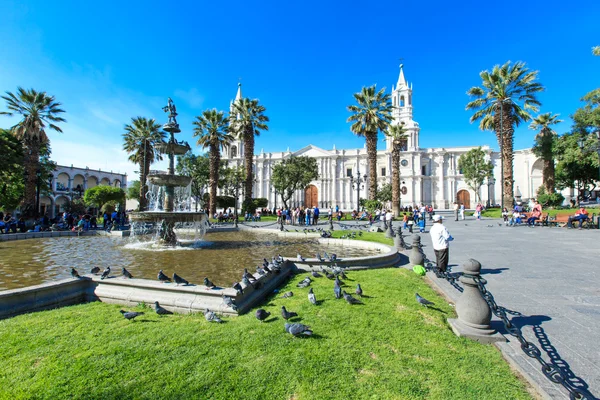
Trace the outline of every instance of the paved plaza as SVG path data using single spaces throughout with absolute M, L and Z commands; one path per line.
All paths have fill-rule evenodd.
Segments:
M 600 229 L 587 230 L 541 227 L 530 228 L 526 226 L 508 227 L 499 224 L 499 220 L 484 219 L 477 221 L 472 217 L 456 222 L 450 217 L 444 222 L 454 238 L 450 248 L 450 264 L 452 272 L 460 272 L 462 263 L 472 257 L 482 263 L 482 275 L 488 282 L 487 288 L 493 293 L 498 304 L 523 315 L 512 316 L 512 322 L 521 328 L 526 339 L 542 349 L 542 356 L 548 362 L 552 361 L 564 368 L 577 384 L 585 387 L 596 396 L 600 396 L 600 347 L 596 344 L 600 336 L 600 268 L 598 244 L 600 237 Z M 516 340 L 509 336 L 509 343 L 499 345 L 515 366 L 534 379 L 536 385 L 552 398 L 568 398 L 568 393 L 558 385 L 551 382 L 541 373 L 541 368 L 537 361 L 525 356 Z M 455 302 L 460 293 L 447 282 L 430 274 L 432 281 Z M 429 233 L 421 234 L 425 253 L 429 259 L 435 260 Z M 492 321 L 495 327 L 502 328 L 500 321 Z M 262 225 L 277 228 L 271 223 L 258 223 Z M 345 227 L 353 226 L 353 222 L 344 222 Z M 320 227 L 329 226 L 321 221 Z M 336 223 L 334 229 L 342 229 Z M 410 244 L 410 236 L 405 239 Z M 428 221 L 427 232 L 431 225 Z

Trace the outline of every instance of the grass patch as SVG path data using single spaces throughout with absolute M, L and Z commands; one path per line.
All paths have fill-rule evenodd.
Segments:
M 574 215 L 580 208 L 572 208 L 568 209 L 543 209 L 543 213 L 548 213 L 551 218 L 557 215 Z M 482 216 L 486 217 L 495 218 L 501 218 L 501 210 L 497 208 L 493 209 L 488 209 L 482 212 Z M 592 208 L 586 208 L 591 216 L 594 213 L 598 214 L 599 210 Z M 470 215 L 474 215 L 471 212 Z
M 384 232 L 362 232 L 361 236 L 357 235 L 362 231 L 342 230 L 336 230 L 331 232 L 333 238 L 341 238 L 350 234 L 357 231 L 355 239 L 364 241 L 382 243 L 388 245 L 393 245 L 393 238 L 386 238 Z
M 360 283 L 366 295 L 363 305 L 352 306 L 333 297 L 332 282 L 324 278 L 316 279 L 312 286 L 321 305 L 315 307 L 307 301 L 307 289 L 299 289 L 294 285 L 305 276 L 296 276 L 280 293 L 292 289 L 295 295 L 288 299 L 273 297 L 262 307 L 272 313 L 271 322 L 259 323 L 252 312 L 244 316 L 226 318 L 223 324 L 208 324 L 202 315 L 176 315 L 159 317 L 146 308 L 146 315 L 133 322 L 125 320 L 118 311 L 121 306 L 97 302 L 20 316 L 0 322 L 0 364 L 0 398 L 83 398 L 98 399 L 139 398 L 274 399 L 521 399 L 530 398 L 523 383 L 514 376 L 496 348 L 454 336 L 445 321 L 454 311 L 418 277 L 404 268 L 349 272 L 348 286 L 352 292 L 356 283 Z M 296 338 L 284 333 L 280 309 L 282 305 L 300 314 L 301 322 L 314 328 L 315 337 Z M 425 309 L 415 302 L 414 295 L 416 291 L 435 302 L 437 309 Z

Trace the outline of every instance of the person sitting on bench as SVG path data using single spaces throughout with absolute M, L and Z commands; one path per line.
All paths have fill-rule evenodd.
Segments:
M 572 221 L 579 221 L 579 229 L 582 229 L 583 222 L 588 220 L 588 212 L 585 208 L 585 207 L 581 206 L 581 207 L 578 211 L 574 216 L 570 216 L 568 222 L 567 226 L 570 228 L 573 228 Z
M 527 222 L 528 226 L 533 227 L 535 226 L 535 221 L 539 219 L 540 219 L 542 212 L 542 208 L 538 201 L 536 200 L 529 218 L 528 217 Z

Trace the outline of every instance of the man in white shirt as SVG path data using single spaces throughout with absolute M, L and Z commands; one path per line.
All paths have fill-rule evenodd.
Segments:
M 449 258 L 449 241 L 454 240 L 446 228 L 442 223 L 442 215 L 435 215 L 433 218 L 433 225 L 429 232 L 432 240 L 432 244 L 436 257 L 437 268 L 441 272 L 446 272 Z

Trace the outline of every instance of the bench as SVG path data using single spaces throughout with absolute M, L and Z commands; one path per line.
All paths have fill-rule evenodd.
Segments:
M 549 221 L 549 223 L 559 227 L 566 227 L 569 221 L 569 217 L 574 216 L 569 214 L 559 214 Z M 597 218 L 596 213 L 589 215 L 587 220 L 583 222 L 582 227 L 588 229 L 592 229 L 597 227 Z M 574 222 L 578 224 L 578 221 L 574 221 Z
M 545 226 L 549 226 L 548 220 L 549 218 L 549 214 L 547 213 L 542 213 L 540 217 L 540 218 L 535 221 L 535 225 Z M 522 223 L 526 224 L 528 218 L 530 218 L 532 214 L 531 212 L 527 212 L 526 214 L 525 212 L 521 214 L 526 216 L 526 217 L 522 219 Z

